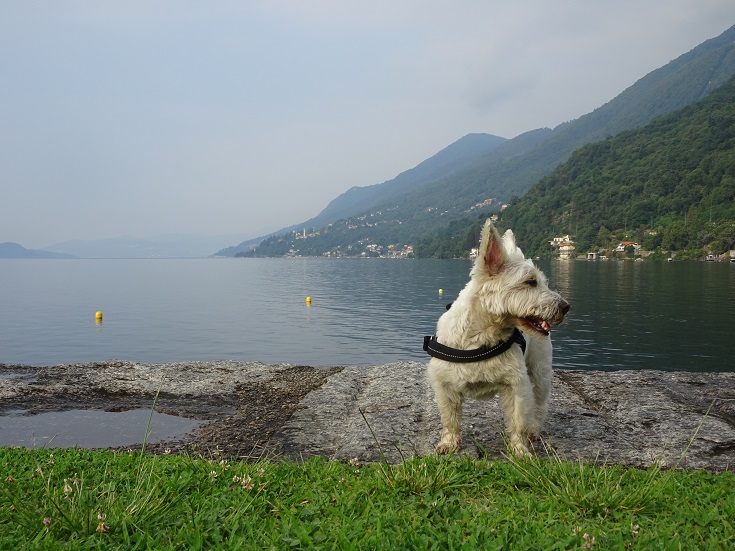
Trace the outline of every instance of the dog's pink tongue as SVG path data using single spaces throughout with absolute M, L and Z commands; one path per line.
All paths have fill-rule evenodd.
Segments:
M 551 328 L 549 324 L 545 320 L 541 320 L 540 322 L 540 326 L 542 327 L 544 331 L 549 332 L 550 332 Z

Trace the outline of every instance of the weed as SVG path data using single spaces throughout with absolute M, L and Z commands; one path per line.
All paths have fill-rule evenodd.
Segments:
M 587 515 L 607 516 L 614 511 L 629 511 L 640 513 L 654 510 L 656 504 L 671 486 L 672 480 L 671 472 L 661 473 L 660 461 L 656 461 L 645 472 L 642 477 L 640 471 L 616 465 L 599 465 L 597 461 L 591 464 L 580 461 L 564 461 L 548 443 L 542 442 L 545 457 L 537 456 L 519 459 L 512 454 L 508 455 L 509 464 L 527 486 L 549 498 L 557 499 Z

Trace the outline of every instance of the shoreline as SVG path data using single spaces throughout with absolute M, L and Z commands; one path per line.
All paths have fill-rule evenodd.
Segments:
M 327 368 L 231 361 L 185 362 L 149 364 L 113 360 L 102 362 L 39 367 L 0 364 L 0 415 L 21 411 L 26 415 L 76 409 L 118 411 L 155 406 L 157 412 L 206 422 L 199 429 L 175 439 L 146 445 L 150 453 L 188 453 L 250 460 L 266 457 L 305 458 L 316 455 L 365 462 L 381 460 L 381 453 L 390 462 L 399 462 L 401 458 L 431 454 L 440 432 L 439 415 L 425 376 L 425 362 L 401 362 L 369 367 L 348 366 Z M 639 371 L 584 371 L 555 369 L 549 415 L 541 438 L 564 460 L 622 464 L 644 468 L 657 461 L 667 466 L 718 471 L 735 469 L 735 373 Z M 467 400 L 464 408 L 462 453 L 479 457 L 478 445 L 492 457 L 503 456 L 502 415 L 496 400 L 484 401 Z M 140 443 L 118 449 L 141 449 Z

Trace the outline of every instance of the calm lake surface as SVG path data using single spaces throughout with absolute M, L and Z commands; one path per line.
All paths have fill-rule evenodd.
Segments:
M 50 365 L 118 359 L 147 363 L 227 359 L 322 366 L 339 365 L 373 365 L 405 360 L 427 361 L 421 348 L 423 335 L 433 334 L 436 321 L 468 280 L 470 261 L 296 258 L 290 259 L 54 260 L 0 260 L 0 364 Z M 556 368 L 735 371 L 732 317 L 735 306 L 735 265 L 724 263 L 539 261 L 551 283 L 573 306 L 563 325 L 553 331 Z M 95 311 L 104 313 L 103 323 L 95 323 Z

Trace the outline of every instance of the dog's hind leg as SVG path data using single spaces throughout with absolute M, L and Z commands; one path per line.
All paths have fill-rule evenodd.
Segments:
M 529 456 L 528 445 L 529 439 L 534 429 L 534 420 L 535 402 L 532 384 L 527 374 L 523 373 L 514 384 L 502 386 L 499 395 L 501 408 L 503 409 L 506 425 L 506 431 L 515 456 Z
M 462 396 L 447 385 L 441 384 L 435 385 L 435 397 L 439 410 L 443 428 L 440 440 L 436 448 L 437 454 L 445 454 L 459 450 L 461 443 L 461 430 L 462 410 L 463 400 Z

